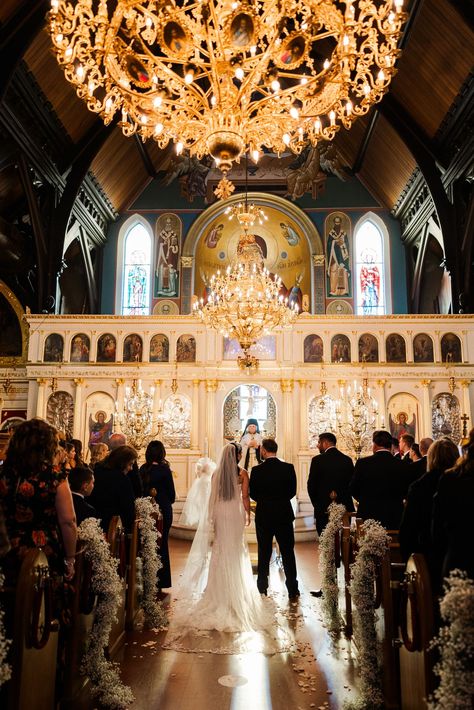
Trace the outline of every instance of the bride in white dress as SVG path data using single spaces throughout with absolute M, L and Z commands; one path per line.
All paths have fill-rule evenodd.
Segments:
M 216 653 L 237 653 L 247 650 L 261 650 L 271 653 L 288 649 L 290 644 L 286 633 L 275 622 L 276 607 L 271 599 L 262 599 L 256 587 L 244 531 L 245 525 L 250 523 L 249 479 L 247 472 L 238 468 L 241 451 L 239 444 L 231 443 L 224 447 L 218 464 L 212 477 L 211 492 L 208 506 L 201 518 L 177 592 L 177 596 L 168 634 L 164 647 L 190 651 L 210 651 Z M 251 632 L 260 632 L 260 642 L 250 639 Z M 211 632 L 220 632 L 218 642 Z M 211 643 L 202 643 L 205 638 L 212 639 Z

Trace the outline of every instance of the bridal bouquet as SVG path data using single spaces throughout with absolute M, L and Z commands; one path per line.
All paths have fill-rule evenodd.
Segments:
M 458 710 L 470 710 L 472 706 L 472 700 L 474 696 L 474 581 L 468 578 L 465 573 L 455 569 L 445 581 L 445 593 L 440 603 L 441 616 L 445 624 L 441 629 L 438 636 L 432 643 L 432 648 L 439 649 L 440 659 L 433 670 L 440 679 L 440 684 L 434 693 L 428 706 L 430 710 L 450 710 L 454 708 Z
M 354 611 L 354 635 L 359 654 L 361 684 L 360 685 L 360 697 L 353 703 L 348 703 L 344 707 L 348 709 L 373 710 L 384 707 L 379 662 L 378 644 L 375 625 L 376 621 L 375 612 L 374 585 L 377 572 L 377 568 L 387 551 L 390 539 L 385 529 L 379 522 L 370 519 L 364 522 L 361 528 L 361 537 L 355 562 L 351 566 L 351 575 L 350 592 L 352 599 Z
M 167 618 L 162 603 L 157 600 L 157 574 L 162 565 L 158 553 L 158 533 L 155 522 L 157 516 L 162 517 L 157 504 L 150 496 L 148 498 L 138 498 L 135 502 L 135 508 L 140 540 L 140 556 L 143 568 L 143 594 L 141 603 L 145 618 L 145 622 L 148 627 L 157 628 L 167 625 Z
M 321 575 L 321 588 L 323 593 L 322 602 L 322 612 L 327 626 L 330 632 L 338 632 L 341 625 L 341 621 L 338 609 L 338 605 L 339 591 L 337 581 L 337 572 L 335 564 L 335 538 L 342 526 L 343 516 L 346 510 L 345 506 L 341 504 L 331 503 L 328 508 L 329 517 L 328 522 L 320 537 L 319 546 L 319 568 Z
M 91 590 L 98 598 L 94 618 L 94 622 L 88 638 L 87 647 L 81 663 L 81 672 L 89 678 L 91 682 L 93 696 L 97 697 L 103 706 L 117 710 L 124 710 L 135 700 L 130 688 L 122 683 L 119 674 L 119 665 L 106 659 L 105 655 L 113 623 L 117 621 L 117 611 L 121 603 L 122 584 L 117 571 L 117 561 L 111 556 L 109 547 L 96 518 L 86 518 L 78 528 L 78 538 L 84 542 L 84 557 L 92 565 Z
M 10 648 L 11 641 L 7 639 L 4 626 L 4 612 L 0 607 L 0 686 L 11 678 L 11 666 L 6 662 L 9 646 Z M 2 588 L 4 583 L 4 576 L 0 572 L 0 588 Z

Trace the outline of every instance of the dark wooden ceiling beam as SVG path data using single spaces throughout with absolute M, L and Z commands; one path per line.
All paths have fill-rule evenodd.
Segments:
M 357 152 L 352 168 L 352 172 L 355 176 L 361 171 L 366 154 L 377 124 L 379 116 L 379 112 L 378 108 L 375 108 L 371 116 L 362 141 Z
M 146 148 L 146 145 L 136 133 L 134 137 L 137 148 L 145 168 L 147 172 L 150 177 L 155 178 L 157 174 L 157 172 L 153 163 Z
M 45 0 L 25 0 L 19 3 L 15 13 L 9 21 L 0 27 L 0 102 L 2 101 L 16 68 L 31 43 L 43 26 L 45 21 L 45 16 L 51 5 Z
M 452 298 L 453 308 L 457 312 L 460 290 L 460 267 L 456 221 L 454 209 L 448 198 L 437 163 L 439 162 L 430 145 L 429 141 L 406 110 L 391 94 L 385 96 L 380 105 L 380 112 L 397 132 L 413 155 L 425 180 L 433 200 L 443 237 L 447 268 L 451 275 Z
M 448 0 L 453 7 L 466 24 L 474 31 L 474 5 L 472 0 Z

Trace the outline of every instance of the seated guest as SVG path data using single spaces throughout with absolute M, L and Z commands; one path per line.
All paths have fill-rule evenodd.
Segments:
M 406 561 L 413 552 L 422 552 L 426 557 L 429 565 L 432 570 L 431 517 L 432 517 L 433 497 L 436 491 L 439 480 L 446 470 L 453 466 L 458 457 L 458 450 L 454 443 L 448 438 L 441 438 L 430 446 L 427 459 L 427 472 L 411 484 L 408 490 L 407 498 L 400 528 L 399 542 L 403 558 Z
M 98 518 L 98 514 L 94 507 L 89 504 L 85 499 L 91 494 L 94 487 L 94 473 L 89 467 L 83 466 L 72 469 L 68 478 L 72 494 L 74 507 L 76 515 L 77 524 L 80 525 L 84 519 L 91 517 Z
M 171 575 L 168 544 L 168 536 L 173 518 L 173 511 L 172 506 L 175 501 L 175 491 L 172 473 L 166 457 L 166 449 L 161 441 L 155 440 L 148 444 L 145 456 L 146 462 L 140 469 L 140 474 L 142 478 L 144 493 L 155 498 L 163 517 L 163 525 L 162 536 L 159 542 L 162 567 L 158 573 L 158 585 L 159 589 L 171 587 Z
M 349 492 L 359 503 L 357 511 L 359 517 L 366 519 L 372 518 L 378 521 L 388 529 L 398 530 L 403 510 L 403 500 L 406 495 L 409 483 L 408 474 L 408 467 L 391 454 L 392 437 L 388 431 L 378 430 L 373 433 L 373 455 L 362 458 L 356 462 L 352 479 L 349 488 Z
M 76 450 L 72 442 L 65 442 L 65 448 L 67 456 L 67 461 L 66 459 L 65 465 L 66 469 L 70 471 L 71 470 L 76 467 Z
M 454 466 L 440 476 L 437 490 L 434 497 L 432 525 L 432 539 L 439 569 L 442 577 L 448 576 L 450 571 L 457 568 L 466 572 L 470 578 L 474 580 L 474 556 L 472 546 L 472 509 L 474 498 L 474 427 L 470 432 L 467 444 L 463 449 L 464 453 Z
M 82 454 L 83 447 L 82 442 L 78 439 L 71 439 L 70 443 L 74 446 L 75 452 L 75 465 L 83 467 L 84 466 L 83 453 Z
M 109 451 L 107 444 L 103 443 L 95 443 L 97 444 L 92 444 L 90 448 L 91 452 L 91 457 L 89 465 L 92 470 L 94 470 L 96 464 L 102 461 L 108 455 Z
M 95 468 L 95 478 L 94 489 L 90 495 L 89 502 L 96 510 L 101 520 L 102 529 L 107 533 L 111 518 L 115 515 L 119 515 L 126 531 L 131 532 L 135 517 L 135 497 L 131 481 L 127 475 L 137 458 L 136 450 L 128 446 L 120 446 L 109 453 L 111 454 Z
M 411 447 L 415 441 L 414 437 L 409 434 L 402 434 L 399 438 L 399 447 L 401 459 L 406 463 L 411 463 L 410 452 Z
M 6 554 L 2 564 L 7 586 L 14 586 L 24 557 L 30 549 L 41 548 L 47 556 L 51 567 L 54 585 L 58 587 L 61 576 L 70 581 L 74 575 L 77 528 L 71 493 L 66 474 L 61 466 L 54 463 L 58 448 L 58 433 L 52 426 L 40 419 L 31 419 L 17 427 L 10 440 L 6 457 L 1 474 L 1 491 L 7 531 L 12 549 Z

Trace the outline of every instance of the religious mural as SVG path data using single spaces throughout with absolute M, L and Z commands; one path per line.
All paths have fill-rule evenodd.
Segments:
M 398 334 L 390 334 L 386 339 L 386 362 L 391 363 L 406 362 L 406 346 L 404 338 Z
M 433 342 L 431 338 L 428 334 L 422 333 L 416 335 L 413 340 L 413 345 L 414 363 L 427 363 L 434 362 L 434 357 Z
M 373 335 L 369 333 L 366 333 L 360 336 L 358 345 L 359 355 L 359 362 L 378 362 L 379 360 L 378 343 L 377 338 Z
M 388 404 L 388 418 L 389 430 L 392 436 L 398 438 L 403 434 L 409 434 L 413 436 L 417 439 L 417 427 L 419 418 L 418 411 L 418 401 L 413 395 L 406 393 L 398 393 L 391 398 Z
M 90 346 L 90 340 L 88 336 L 83 333 L 79 333 L 72 338 L 71 345 L 70 362 L 89 362 Z
M 296 303 L 302 311 L 304 295 L 311 294 L 311 254 L 308 240 L 299 225 L 291 215 L 286 213 L 281 208 L 265 204 L 264 211 L 267 218 L 261 225 L 256 223 L 253 232 L 265 266 L 271 274 L 277 274 L 282 280 L 282 295 L 287 296 L 290 303 Z M 240 231 L 237 219 L 230 220 L 220 212 L 204 228 L 196 246 L 195 257 L 195 272 L 194 292 L 197 297 L 206 300 L 210 287 L 210 279 L 217 271 L 225 269 L 235 258 Z
M 84 429 L 87 433 L 87 444 L 89 448 L 94 444 L 100 443 L 104 443 L 108 444 L 109 439 L 113 432 L 115 403 L 111 396 L 103 392 L 94 392 L 94 393 L 88 397 L 85 403 L 84 420 Z
M 165 446 L 173 448 L 186 449 L 190 448 L 191 444 L 190 436 L 191 428 L 191 402 L 185 395 L 174 395 L 166 398 L 164 402 L 163 416 L 163 427 L 162 438 Z
M 323 362 L 323 342 L 320 336 L 312 334 L 305 337 L 304 342 L 303 348 L 304 352 L 304 363 L 318 363 Z
M 98 340 L 97 347 L 97 362 L 116 362 L 116 340 L 114 336 L 110 333 L 106 333 L 101 336 Z
M 155 226 L 156 236 L 156 254 L 154 284 L 154 297 L 163 297 L 174 298 L 179 296 L 179 259 L 182 230 L 182 223 L 180 218 L 176 215 L 172 213 L 165 213 L 158 218 Z
M 347 215 L 341 212 L 335 212 L 328 215 L 325 221 L 326 261 L 326 294 L 328 298 L 344 296 L 348 297 L 352 297 L 352 278 L 351 255 L 350 239 L 351 231 L 351 222 Z
M 63 359 L 64 343 L 64 339 L 60 334 L 52 333 L 46 339 L 44 347 L 44 356 L 43 358 L 44 362 L 61 362 Z
M 437 394 L 433 399 L 432 406 L 432 435 L 435 440 L 444 437 L 449 437 L 457 446 L 461 441 L 461 422 L 460 418 L 461 414 L 459 402 L 458 398 L 454 394 L 446 393 Z
M 186 334 L 180 336 L 177 341 L 176 348 L 176 362 L 196 362 L 196 341 L 193 335 Z
M 138 334 L 134 333 L 127 336 L 124 341 L 123 348 L 123 362 L 141 362 L 143 355 L 143 345 L 142 338 Z
M 150 351 L 149 362 L 169 362 L 169 341 L 167 336 L 163 334 L 157 334 L 152 337 L 150 344 Z
M 223 414 L 224 418 L 224 438 L 229 441 L 240 440 L 246 424 L 249 418 L 257 419 L 260 434 L 271 437 L 276 435 L 276 404 L 270 392 L 260 385 L 246 384 L 234 388 L 227 396 L 224 402 Z
M 461 347 L 461 342 L 458 336 L 452 333 L 447 333 L 441 337 L 441 352 L 442 362 L 453 363 L 458 363 L 462 362 Z
M 260 360 L 276 360 L 276 341 L 275 336 L 267 335 L 259 339 L 255 344 L 250 347 L 249 351 L 250 355 L 255 357 Z M 244 355 L 243 351 L 236 339 L 224 337 L 223 342 L 223 360 L 233 360 Z
M 335 335 L 331 340 L 331 362 L 351 362 L 351 346 L 349 338 L 345 335 Z

